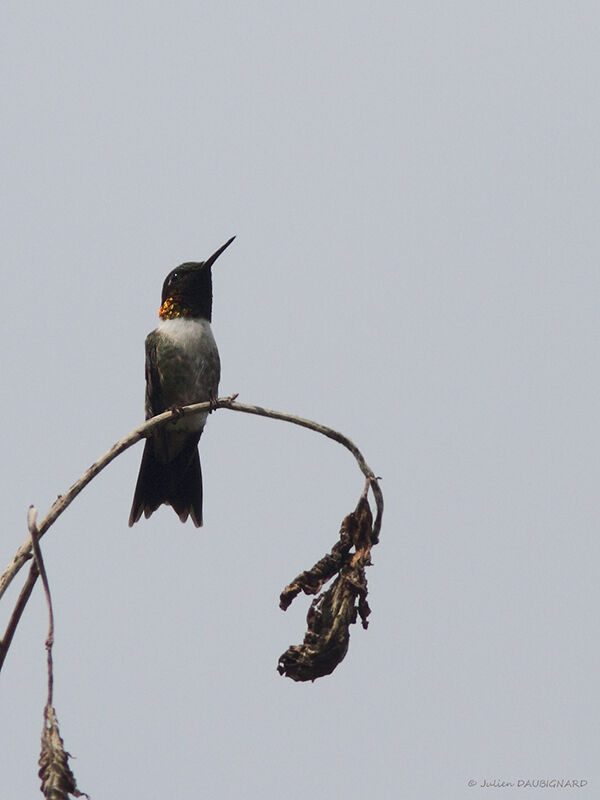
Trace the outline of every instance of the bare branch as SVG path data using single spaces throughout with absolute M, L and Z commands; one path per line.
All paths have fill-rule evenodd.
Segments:
M 173 411 L 168 411 L 149 420 L 135 429 L 110 448 L 108 452 L 91 465 L 64 495 L 59 495 L 46 516 L 39 525 L 37 529 L 40 538 L 71 503 L 89 482 L 119 455 L 151 432 L 154 428 L 166 423 L 169 419 L 173 418 Z M 13 579 L 25 562 L 31 558 L 31 540 L 29 536 L 15 555 L 12 562 L 6 569 L 0 578 L 0 599 Z M 205 403 L 193 413 L 208 409 L 211 404 Z
M 37 566 L 34 560 L 31 566 L 27 579 L 20 593 L 6 628 L 4 636 L 0 642 L 0 671 L 1 671 L 5 658 L 20 620 L 25 607 L 31 595 L 39 574 Z
M 190 405 L 183 408 L 170 410 L 152 418 L 136 428 L 110 448 L 106 453 L 89 467 L 64 495 L 59 495 L 46 516 L 36 528 L 38 541 L 92 479 L 120 454 L 142 439 L 150 435 L 153 430 L 185 415 L 191 415 L 219 409 L 225 409 L 288 422 L 317 432 L 341 444 L 353 455 L 366 479 L 365 489 L 362 496 L 366 498 L 369 488 L 373 493 L 377 510 L 371 533 L 371 544 L 377 544 L 383 511 L 383 497 L 377 478 L 354 443 L 340 432 L 310 420 L 282 412 L 266 409 L 259 406 L 236 403 L 236 395 L 212 401 Z M 4 638 L 0 643 L 0 669 L 24 608 L 37 578 L 37 569 L 32 565 L 29 577 L 22 591 L 10 621 Z M 32 540 L 30 536 L 18 550 L 0 578 L 0 599 L 24 564 L 31 558 Z
M 376 504 L 377 512 L 373 528 L 373 543 L 377 544 L 379 536 L 383 511 L 383 495 L 378 483 L 378 479 L 366 462 L 360 450 L 348 437 L 333 429 L 310 420 L 286 413 L 270 410 L 259 406 L 242 404 L 236 402 L 230 398 L 216 401 L 215 408 L 228 408 L 228 409 L 284 421 L 315 431 L 339 443 L 352 453 L 368 482 L 368 488 L 372 490 Z M 196 406 L 189 406 L 190 411 Z
M 64 495 L 59 495 L 49 512 L 37 527 L 40 539 L 48 529 L 92 479 L 119 455 L 152 432 L 156 428 L 160 427 L 175 417 L 198 414 L 208 410 L 227 409 L 289 422 L 315 431 L 342 444 L 354 455 L 362 472 L 369 480 L 377 504 L 377 514 L 374 526 L 374 536 L 378 538 L 383 510 L 383 497 L 375 475 L 354 443 L 339 432 L 315 422 L 292 415 L 252 405 L 241 404 L 229 397 L 210 402 L 190 405 L 175 411 L 168 411 L 154 417 L 136 428 L 111 447 L 109 451 L 92 464 Z M 31 558 L 31 540 L 29 536 L 15 555 L 11 563 L 0 577 L 0 599 L 25 562 Z

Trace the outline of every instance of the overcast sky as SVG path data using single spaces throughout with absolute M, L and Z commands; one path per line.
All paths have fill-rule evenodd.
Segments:
M 3 569 L 24 539 L 27 506 L 46 510 L 98 456 L 143 419 L 144 337 L 156 324 L 163 277 L 181 261 L 204 259 L 234 233 L 238 238 L 214 267 L 214 329 L 222 360 L 221 394 L 316 419 L 351 436 L 381 479 L 386 503 L 381 541 L 368 574 L 372 615 L 368 631 L 354 625 L 348 656 L 333 676 L 299 685 L 275 672 L 279 654 L 303 637 L 309 599 L 300 597 L 285 615 L 277 606 L 280 589 L 333 546 L 341 520 L 355 505 L 364 483 L 350 455 L 333 442 L 290 425 L 221 411 L 210 417 L 201 445 L 205 492 L 203 529 L 182 524 L 168 507 L 129 530 L 127 520 L 143 445 L 128 451 L 91 484 L 42 541 L 56 610 L 55 706 L 80 787 L 95 799 L 176 797 L 458 800 L 492 796 L 482 781 L 588 780 L 585 789 L 547 789 L 548 796 L 598 797 L 599 410 L 599 9 L 594 2 L 248 2 L 4 2 L 2 7 L 2 401 Z M 45 691 L 46 606 L 37 586 L 0 678 L 0 794 L 8 800 L 38 796 L 37 762 Z M 24 577 L 20 575 L 0 607 L 2 630 Z M 531 796 L 516 785 L 502 790 L 502 797 Z

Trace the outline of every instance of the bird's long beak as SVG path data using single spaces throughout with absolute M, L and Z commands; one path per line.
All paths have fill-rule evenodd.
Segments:
M 233 236 L 223 245 L 214 253 L 207 259 L 203 266 L 205 268 L 210 268 L 227 247 L 233 242 L 236 237 Z

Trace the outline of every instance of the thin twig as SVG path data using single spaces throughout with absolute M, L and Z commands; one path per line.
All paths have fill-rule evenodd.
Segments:
M 47 706 L 51 706 L 53 702 L 53 662 L 52 651 L 54 640 L 54 617 L 50 590 L 46 571 L 39 545 L 39 534 L 36 524 L 38 511 L 31 505 L 28 512 L 28 526 L 31 536 L 31 542 L 35 561 L 37 568 L 42 580 L 47 603 L 49 620 L 48 627 L 48 633 L 46 641 L 48 683 Z
M 0 641 L 0 671 L 1 671 L 6 655 L 11 644 L 14 634 L 19 623 L 23 612 L 35 585 L 39 573 L 35 560 L 31 565 L 29 573 L 25 583 L 22 588 L 6 628 L 4 636 Z
M 46 516 L 38 526 L 38 538 L 42 537 L 47 530 L 66 509 L 89 482 L 120 454 L 139 441 L 154 429 L 165 423 L 174 416 L 172 411 L 168 411 L 151 419 L 139 426 L 113 446 L 87 470 L 83 474 L 70 488 L 64 495 L 59 495 Z M 13 579 L 25 562 L 31 558 L 31 540 L 29 536 L 15 555 L 12 561 L 0 578 L 0 599 Z M 196 405 L 200 407 L 193 413 L 198 413 L 202 410 L 206 411 L 210 406 L 209 402 Z
M 72 795 L 76 797 L 85 797 L 89 799 L 88 795 L 79 791 L 75 777 L 69 765 L 70 754 L 66 752 L 59 728 L 53 701 L 53 657 L 52 653 L 54 641 L 54 617 L 49 584 L 39 542 L 39 533 L 36 525 L 37 509 L 30 505 L 27 518 L 27 522 L 30 533 L 34 560 L 42 580 L 47 603 L 49 620 L 46 642 L 47 660 L 47 699 L 43 714 L 43 726 L 41 740 L 41 751 L 38 763 L 40 768 L 38 774 L 41 779 L 41 790 L 48 800 L 67 800 Z
M 219 400 L 216 404 L 216 408 L 228 408 L 232 410 L 284 421 L 315 431 L 339 443 L 352 453 L 356 460 L 359 467 L 365 476 L 374 496 L 377 510 L 376 518 L 373 525 L 373 543 L 377 543 L 380 531 L 383 511 L 383 495 L 378 483 L 378 479 L 366 462 L 360 450 L 348 437 L 333 429 L 310 420 L 286 413 L 271 410 L 257 406 L 237 403 L 228 398 L 224 401 Z

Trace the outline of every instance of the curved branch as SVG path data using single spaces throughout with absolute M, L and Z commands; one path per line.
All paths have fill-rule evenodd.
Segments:
M 152 418 L 136 428 L 111 447 L 107 452 L 89 467 L 64 495 L 59 495 L 48 513 L 36 528 L 38 541 L 91 480 L 120 454 L 142 439 L 147 437 L 153 430 L 185 415 L 191 415 L 218 409 L 227 409 L 291 423 L 317 432 L 339 443 L 352 453 L 367 481 L 362 495 L 366 497 L 369 488 L 373 491 L 377 512 L 373 527 L 373 543 L 377 542 L 380 529 L 383 510 L 383 497 L 377 478 L 366 462 L 361 452 L 352 441 L 338 431 L 307 419 L 254 405 L 248 405 L 236 402 L 237 394 L 211 402 L 199 403 L 167 411 Z M 32 557 L 31 537 L 29 536 L 17 551 L 11 562 L 0 577 L 0 599 L 21 568 Z M 37 577 L 37 570 L 32 569 L 27 587 L 27 594 L 19 610 L 18 616 L 14 616 L 9 623 L 10 636 L 0 640 L 0 668 L 25 604 L 28 599 Z
M 259 406 L 242 404 L 235 402 L 235 398 L 228 398 L 224 401 L 218 400 L 215 406 L 246 413 L 289 422 L 322 434 L 344 446 L 355 458 L 359 467 L 367 480 L 367 485 L 365 489 L 365 497 L 369 487 L 372 491 L 375 499 L 377 512 L 373 527 L 373 544 L 377 543 L 381 526 L 381 522 L 383 511 L 383 495 L 378 483 L 378 479 L 368 465 L 361 452 L 358 448 L 348 437 L 333 429 L 310 420 L 286 413 L 270 410 Z

